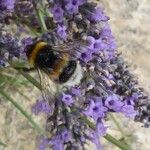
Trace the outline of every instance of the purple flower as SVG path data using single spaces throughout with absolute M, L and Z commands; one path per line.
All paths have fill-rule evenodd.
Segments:
M 0 7 L 4 6 L 4 8 L 5 6 L 7 10 L 13 10 L 15 5 L 15 0 L 1 0 L 0 4 L 1 6 Z
M 88 47 L 93 48 L 93 46 L 95 42 L 95 38 L 91 36 L 87 36 L 86 40 L 87 42 Z
M 90 101 L 90 105 L 89 105 L 87 110 L 83 112 L 85 113 L 84 114 L 91 117 L 97 122 L 97 121 L 99 118 L 103 118 L 105 115 L 106 110 L 107 112 L 107 108 L 103 106 L 103 105 L 102 101 L 100 97 L 96 97 L 96 100 L 98 101 L 94 101 L 94 99 L 91 99 Z
M 102 150 L 102 146 L 100 142 L 100 136 L 98 134 L 96 129 L 96 131 L 92 130 L 91 131 L 89 135 L 89 139 L 95 144 L 96 148 L 96 150 Z
M 79 4 L 78 6 L 78 0 L 68 0 L 70 1 L 67 0 L 67 3 L 65 7 L 67 11 L 71 14 L 75 14 L 78 13 L 78 8 Z
M 109 25 L 107 23 L 102 29 L 100 32 L 100 38 L 103 44 L 103 49 L 106 50 L 111 51 L 116 49 L 116 43 L 115 39 L 112 34 L 112 32 Z
M 135 111 L 133 106 L 131 105 L 124 105 L 122 108 L 121 112 L 124 114 L 126 115 L 124 116 L 131 118 L 135 118 L 136 114 L 137 114 L 136 111 Z
M 138 93 L 132 93 L 132 95 L 128 97 L 126 97 L 124 101 L 125 101 L 125 104 L 134 106 L 137 101 L 140 97 L 140 94 Z M 141 96 L 142 96 L 142 95 L 141 94 Z
M 31 45 L 33 43 L 33 39 L 30 37 L 25 37 L 27 38 L 23 38 L 21 41 L 21 42 L 24 46 Z
M 105 16 L 105 15 L 102 8 L 99 7 L 95 9 L 94 12 L 89 13 L 88 16 L 89 14 L 88 18 L 92 21 L 96 22 L 103 21 L 108 21 L 109 19 L 109 17 Z
M 56 29 L 56 31 L 59 37 L 62 39 L 66 40 L 67 36 L 66 30 L 66 26 L 62 25 L 63 26 L 58 25 Z
M 85 2 L 85 0 L 65 0 L 66 4 L 65 7 L 68 12 L 68 13 L 73 14 L 74 14 L 78 13 L 79 6 L 84 4 Z
M 97 39 L 93 38 L 95 37 L 89 36 L 87 38 L 87 44 L 92 53 L 96 53 L 100 51 L 104 50 L 105 46 L 102 40 L 100 39 L 102 38 Z
M 8 60 L 11 61 L 12 61 L 13 58 L 20 58 L 21 53 L 22 51 L 22 47 L 17 37 L 15 36 L 10 35 L 12 34 L 6 33 L 1 33 L 0 31 L 0 52 L 1 64 L 5 63 L 6 65 Z
M 53 136 L 51 140 L 50 139 L 49 144 L 53 145 L 53 149 L 56 150 L 64 150 L 64 143 L 66 143 L 70 141 L 71 139 L 71 133 L 65 128 L 64 130 L 58 133 L 56 134 L 58 135 Z
M 93 56 L 92 55 L 92 51 L 88 48 L 87 47 L 87 51 L 82 53 L 81 54 L 80 58 L 82 61 L 87 63 L 88 62 L 91 60 L 92 60 Z
M 96 51 L 96 53 L 100 51 L 104 50 L 105 46 L 101 39 L 97 39 L 96 41 L 95 39 L 95 42 L 93 46 L 94 50 L 95 53 Z
M 115 110 L 113 111 L 120 112 L 122 108 L 122 106 L 125 104 L 119 100 L 121 99 L 116 95 L 110 95 L 110 96 L 106 98 L 105 102 L 105 106 L 106 106 L 110 109 Z
M 96 130 L 99 136 L 105 136 L 106 135 L 106 131 L 108 127 L 104 126 L 104 125 L 101 121 L 97 122 L 96 129 Z
M 46 150 L 46 148 L 49 144 L 49 140 L 47 138 L 43 138 L 40 140 L 40 144 L 38 146 L 38 150 Z
M 56 4 L 55 6 L 54 4 L 54 6 L 51 10 L 52 13 L 56 22 L 62 22 L 63 21 L 63 17 L 64 11 L 61 6 L 61 5 Z
M 47 101 L 43 100 L 44 99 L 40 99 L 38 100 L 37 101 L 32 107 L 32 112 L 36 115 L 37 115 L 41 112 L 48 114 L 50 114 L 52 111 L 52 106 L 51 108 Z
M 61 132 L 61 139 L 65 142 L 69 142 L 70 141 L 72 136 L 71 135 L 70 130 L 69 132 L 66 128 L 62 131 L 64 132 Z
M 106 134 L 107 127 L 105 127 L 103 123 L 100 121 L 98 121 L 96 126 L 96 130 L 91 130 L 89 135 L 89 139 L 95 144 L 97 150 L 102 150 L 103 149 L 101 144 L 100 141 L 100 137 L 107 135 Z
M 72 95 L 67 94 L 63 93 L 62 94 L 62 101 L 68 106 L 70 106 L 73 102 L 73 100 Z
M 73 87 L 71 90 L 71 93 L 76 96 L 81 96 L 81 89 L 77 87 Z
M 83 6 L 80 10 L 80 11 L 84 17 L 91 21 L 96 23 L 102 21 L 103 22 L 107 22 L 109 20 L 109 16 L 108 18 L 104 13 L 102 8 L 98 7 L 96 9 L 95 5 L 90 5 L 90 3 L 87 3 L 84 5 Z
M 50 143 L 53 147 L 53 150 L 64 150 L 64 142 L 62 140 L 60 135 L 57 135 L 53 137 L 51 141 L 50 139 L 49 145 Z

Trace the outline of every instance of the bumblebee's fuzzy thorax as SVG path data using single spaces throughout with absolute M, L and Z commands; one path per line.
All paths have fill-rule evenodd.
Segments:
M 40 51 L 48 44 L 45 42 L 39 42 L 35 43 L 31 45 L 30 44 L 27 48 L 26 56 L 27 54 L 28 60 L 29 62 L 32 67 L 35 67 L 35 60 L 38 54 L 39 52 L 40 54 Z

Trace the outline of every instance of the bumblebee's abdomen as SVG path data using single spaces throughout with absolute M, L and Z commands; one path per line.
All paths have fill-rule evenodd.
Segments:
M 59 77 L 59 81 L 60 83 L 64 83 L 68 81 L 70 77 L 74 74 L 77 64 L 77 62 L 72 60 L 70 61 L 69 61 L 66 67 L 64 67 L 62 72 Z

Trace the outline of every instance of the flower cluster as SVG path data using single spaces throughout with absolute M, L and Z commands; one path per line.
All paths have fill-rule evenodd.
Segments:
M 0 3 L 0 22 L 3 23 L 7 23 L 7 20 L 12 16 L 12 12 L 14 11 L 15 4 L 15 0 L 1 0 Z
M 138 84 L 133 75 L 129 71 L 128 67 L 124 62 L 121 56 L 117 53 L 115 40 L 108 23 L 109 17 L 106 16 L 102 8 L 98 7 L 96 3 L 90 2 L 87 0 L 49 0 L 45 6 L 46 10 L 43 14 L 45 14 L 44 19 L 47 31 L 43 33 L 40 26 L 40 23 L 35 16 L 38 7 L 39 1 L 34 2 L 29 0 L 24 0 L 23 3 L 19 1 L 14 4 L 5 5 L 6 8 L 16 8 L 14 15 L 15 17 L 23 14 L 21 18 L 25 18 L 19 21 L 31 28 L 35 25 L 35 29 L 39 35 L 34 38 L 30 37 L 22 39 L 20 43 L 23 48 L 38 40 L 42 40 L 52 45 L 58 45 L 64 43 L 72 42 L 73 44 L 69 51 L 72 58 L 80 63 L 83 71 L 83 77 L 79 85 L 67 88 L 63 91 L 57 93 L 54 102 L 54 108 L 50 107 L 47 101 L 39 99 L 32 109 L 33 113 L 38 114 L 43 111 L 47 116 L 46 131 L 50 133 L 50 137 L 44 137 L 41 141 L 39 148 L 41 150 L 48 148 L 53 148 L 54 150 L 73 149 L 85 149 L 85 146 L 88 140 L 92 141 L 96 146 L 97 149 L 101 149 L 101 145 L 99 139 L 99 137 L 106 135 L 107 126 L 105 125 L 105 121 L 109 113 L 121 113 L 128 117 L 144 123 L 145 127 L 149 127 L 150 123 L 150 104 L 142 89 L 138 88 Z M 19 57 L 19 54 L 24 54 L 18 42 L 7 34 L 0 36 L 0 44 L 1 48 L 0 55 L 0 66 L 8 59 L 14 57 Z M 89 120 L 95 125 L 95 129 L 90 127 L 87 120 Z M 7 59 L 3 56 L 8 53 Z M 35 8 L 35 11 L 31 11 L 31 8 Z M 18 14 L 18 10 L 20 10 L 20 14 Z
M 0 32 L 0 59 L 1 57 L 0 62 L 0 67 L 4 67 L 8 65 L 8 60 L 12 60 L 14 58 L 19 58 L 23 50 L 23 47 L 21 45 L 21 43 L 20 43 L 18 38 L 17 37 L 13 37 L 11 34 L 4 32 L 6 31 L 1 31 L 3 32 Z

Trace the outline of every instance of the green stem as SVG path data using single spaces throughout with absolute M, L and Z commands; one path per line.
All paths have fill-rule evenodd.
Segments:
M 115 124 L 118 129 L 119 130 L 123 137 L 125 137 L 125 134 L 121 127 L 119 123 L 113 114 L 111 112 L 110 116 L 112 120 Z
M 37 15 L 40 23 L 41 25 L 42 32 L 48 31 L 47 30 L 47 29 L 43 15 L 42 11 L 36 7 L 38 6 L 36 4 L 33 0 L 33 5 L 35 9 Z
M 22 75 L 35 86 L 39 89 L 41 90 L 41 86 L 39 82 L 32 77 L 32 76 L 20 69 L 20 70 L 17 71 Z
M 112 136 L 110 134 L 106 134 L 104 137 L 106 140 L 119 147 L 120 149 L 125 150 L 131 150 L 131 148 L 127 145 L 122 142 L 120 142 L 120 141 L 116 139 Z
M 1 141 L 0 140 L 0 145 L 4 146 L 2 147 L 7 147 L 7 145 Z
M 34 128 L 39 132 L 37 133 L 44 134 L 43 128 L 42 130 L 34 121 L 31 116 L 32 115 L 30 115 L 16 102 L 7 94 L 1 89 L 0 90 L 0 94 L 4 97 L 16 107 L 25 117 L 25 119 L 26 117 L 28 121 L 32 124 L 33 128 Z
M 15 69 L 23 76 L 29 81 L 36 87 L 40 90 L 42 90 L 40 83 L 36 80 L 29 74 L 24 71 L 23 72 L 23 68 L 22 70 L 20 66 L 20 69 L 12 62 L 9 61 L 10 66 Z
M 120 141 L 119 141 L 109 134 L 106 134 L 104 137 L 105 139 L 118 147 L 123 150 L 131 150 L 131 148 L 129 148 L 129 146 Z M 81 121 L 82 119 L 87 125 L 88 123 L 88 126 L 94 130 L 95 130 L 96 126 L 89 120 L 85 117 L 84 116 L 80 116 Z

